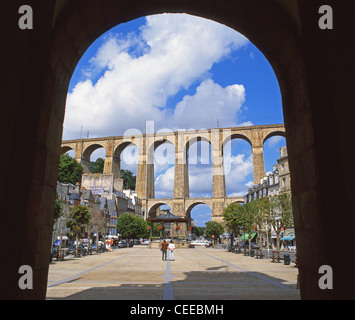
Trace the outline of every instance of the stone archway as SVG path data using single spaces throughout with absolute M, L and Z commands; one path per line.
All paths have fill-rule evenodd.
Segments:
M 303 298 L 349 298 L 349 276 L 347 263 L 339 261 L 338 257 L 346 254 L 346 249 L 338 246 L 330 236 L 336 230 L 342 230 L 344 220 L 350 226 L 354 220 L 351 200 L 354 143 L 348 138 L 354 136 L 352 132 L 352 77 L 348 63 L 354 55 L 354 50 L 345 46 L 351 39 L 352 10 L 333 1 L 329 1 L 339 17 L 337 28 L 331 32 L 320 30 L 317 25 L 318 13 L 322 1 L 246 1 L 242 0 L 228 1 L 197 0 L 189 2 L 177 0 L 133 0 L 128 3 L 114 0 L 78 1 L 64 1 L 32 2 L 33 10 L 36 14 L 36 28 L 29 33 L 18 30 L 18 2 L 12 0 L 6 8 L 10 13 L 3 16 L 3 23 L 8 26 L 3 32 L 3 41 L 12 49 L 4 53 L 2 77 L 6 77 L 2 93 L 3 108 L 2 119 L 4 134 L 1 135 L 3 157 L 2 161 L 7 170 L 5 177 L 7 189 L 16 189 L 20 180 L 25 191 L 19 204 L 16 195 L 7 195 L 6 203 L 17 204 L 15 209 L 9 206 L 2 215 L 3 237 L 8 239 L 12 237 L 13 226 L 16 225 L 17 241 L 23 244 L 19 250 L 8 254 L 8 264 L 1 266 L 2 282 L 6 298 L 45 298 L 52 220 L 51 208 L 55 198 L 55 186 L 66 95 L 71 75 L 82 54 L 97 37 L 114 25 L 146 15 L 164 12 L 184 12 L 212 19 L 225 24 L 245 34 L 265 55 L 272 65 L 279 81 L 282 94 L 291 173 L 300 276 L 301 294 Z M 318 270 L 321 265 L 330 265 L 334 267 L 336 290 L 320 290 Z M 18 288 L 18 271 L 20 265 L 31 265 L 34 273 L 34 290 L 22 291 Z M 339 206 L 329 185 L 342 185 L 344 190 L 344 201 Z M 334 221 L 334 212 L 342 212 L 342 221 Z M 342 163 L 334 173 L 329 170 L 335 163 Z M 345 235 L 343 239 L 349 244 L 352 240 L 351 235 Z M 28 161 L 23 162 L 23 154 L 27 155 Z M 329 144 L 334 149 L 329 155 Z M 332 127 L 332 135 L 327 134 Z M 14 145 L 24 146 L 16 149 Z

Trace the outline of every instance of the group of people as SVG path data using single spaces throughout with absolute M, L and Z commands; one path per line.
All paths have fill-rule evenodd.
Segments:
M 174 254 L 175 246 L 172 240 L 171 239 L 169 244 L 168 244 L 165 239 L 161 244 L 162 258 L 162 260 L 174 261 Z

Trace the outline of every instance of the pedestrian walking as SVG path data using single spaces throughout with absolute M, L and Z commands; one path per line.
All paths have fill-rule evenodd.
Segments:
M 172 240 L 170 240 L 170 244 L 168 246 L 168 260 L 172 261 L 170 260 L 174 261 L 174 254 L 175 246 Z
M 168 244 L 165 239 L 161 244 L 162 258 L 162 260 L 167 260 L 167 254 Z

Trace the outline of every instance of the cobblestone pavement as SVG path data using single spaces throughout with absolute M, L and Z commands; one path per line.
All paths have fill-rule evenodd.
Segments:
M 136 246 L 131 248 L 117 249 L 112 252 L 90 255 L 80 258 L 68 257 L 63 261 L 54 260 L 50 265 L 48 278 L 47 299 L 86 300 L 98 299 L 103 300 L 109 299 L 116 300 L 256 300 L 260 299 L 275 300 L 300 300 L 300 291 L 296 289 L 298 269 L 293 264 L 273 263 L 267 259 L 258 259 L 228 252 L 222 249 L 199 247 L 187 249 L 176 249 L 175 261 L 162 261 L 160 250 L 141 246 Z

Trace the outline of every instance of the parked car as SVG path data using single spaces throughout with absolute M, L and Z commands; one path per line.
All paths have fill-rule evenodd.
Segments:
M 126 248 L 127 246 L 127 242 L 125 240 L 121 240 L 122 241 L 119 241 L 117 246 L 119 247 L 117 248 Z
M 196 246 L 204 246 L 207 244 L 202 240 L 194 240 L 189 244 Z
M 150 245 L 150 240 L 145 240 L 141 242 L 141 245 Z
M 53 246 L 51 253 L 51 257 L 50 261 L 52 261 L 53 258 L 56 258 L 58 261 L 59 259 L 60 258 L 58 254 L 59 248 L 58 246 Z M 61 248 L 62 256 L 63 259 L 68 253 L 68 252 L 67 248 Z
M 98 245 L 97 247 L 95 243 L 92 247 L 92 251 L 100 252 L 104 252 L 106 250 L 104 245 L 102 244 L 98 244 Z M 98 247 L 98 251 L 97 249 Z
M 75 254 L 76 246 L 76 244 L 71 244 L 73 245 L 69 246 L 68 251 L 69 254 Z M 82 245 L 80 244 L 79 243 L 78 248 L 79 253 L 80 253 L 86 248 Z
M 211 241 L 205 241 L 205 247 L 207 248 L 213 246 L 213 242 Z
M 251 242 L 251 249 L 258 249 L 260 248 L 259 244 L 255 243 L 256 242 Z M 247 249 L 249 249 L 249 245 L 248 243 L 244 243 L 246 244 L 243 244 L 243 246 L 240 246 Z

